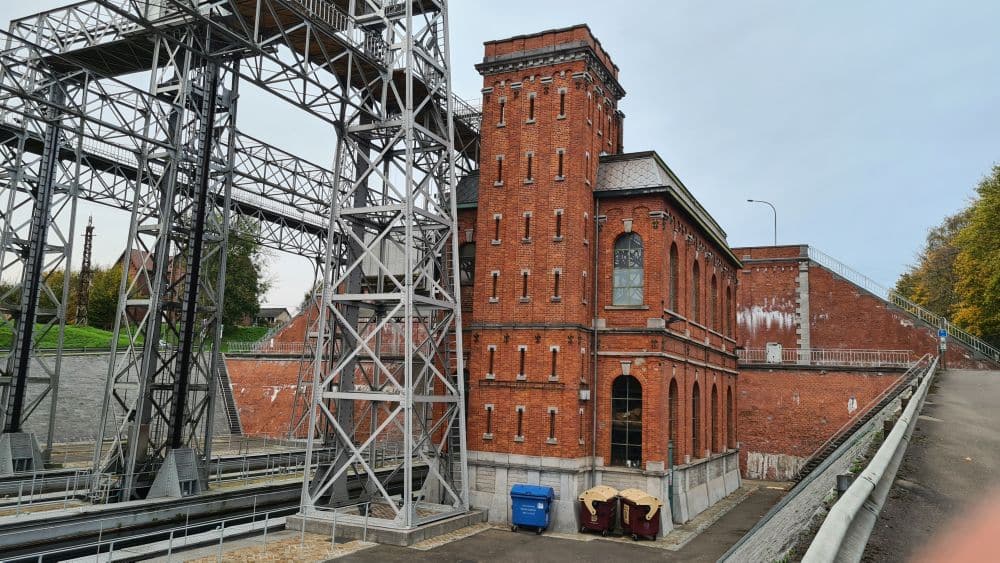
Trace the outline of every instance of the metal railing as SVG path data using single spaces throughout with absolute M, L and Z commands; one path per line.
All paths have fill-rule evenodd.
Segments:
M 992 361 L 1000 363 L 1000 350 L 979 338 L 955 325 L 946 319 L 909 300 L 894 290 L 887 288 L 816 248 L 808 246 L 808 258 L 862 289 L 903 310 L 931 326 L 946 329 L 948 336 L 991 359 Z
M 937 366 L 938 358 L 934 358 L 919 387 L 864 471 L 859 475 L 830 510 L 802 560 L 807 563 L 860 560 L 876 520 L 887 497 L 911 436 Z
M 792 349 L 782 348 L 780 358 L 769 357 L 767 349 L 737 349 L 738 363 L 752 365 L 797 365 L 820 366 L 875 367 L 894 367 L 909 368 L 917 362 L 912 350 L 872 350 L 850 349 Z
M 859 410 L 859 416 L 863 416 L 871 409 L 876 406 L 888 396 L 900 391 L 901 387 L 907 386 L 913 377 L 921 377 L 936 367 L 936 359 L 927 354 L 922 357 L 916 362 L 892 385 L 888 387 Z M 857 418 L 851 417 L 823 443 L 815 449 L 809 456 L 805 458 L 807 462 L 817 456 L 832 443 L 836 442 L 850 428 L 857 423 Z M 803 469 L 801 467 L 797 472 L 796 478 L 801 478 Z
M 197 518 L 192 522 L 191 508 L 213 504 L 218 501 L 210 501 L 189 505 L 185 513 L 184 523 L 169 528 L 122 537 L 105 538 L 103 526 L 98 530 L 98 540 L 31 553 L 28 557 L 39 561 L 50 560 L 63 560 L 67 554 L 74 554 L 88 551 L 94 553 L 94 561 L 114 561 L 116 544 L 142 545 L 164 543 L 168 558 L 172 555 L 175 545 L 179 549 L 185 549 L 215 541 L 210 536 L 218 535 L 219 556 L 221 559 L 223 543 L 229 527 L 229 536 L 241 536 L 258 531 L 263 531 L 263 543 L 266 550 L 267 543 L 267 529 L 272 525 L 280 525 L 284 522 L 280 519 L 295 509 L 286 507 L 261 511 L 257 510 L 258 498 L 262 504 L 268 502 L 266 495 L 249 495 L 240 498 L 252 499 L 252 507 L 248 513 L 208 520 Z M 197 534 L 203 536 L 196 540 L 196 545 L 187 539 Z M 163 509 L 163 513 L 171 517 L 175 509 Z M 243 522 L 242 526 L 233 525 L 233 522 Z M 109 532 L 115 531 L 109 528 Z M 142 540 L 148 540 L 147 544 Z

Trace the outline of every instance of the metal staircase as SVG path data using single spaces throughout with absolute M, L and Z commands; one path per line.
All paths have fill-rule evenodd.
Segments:
M 225 357 L 220 355 L 220 360 L 217 369 L 217 377 L 220 387 L 219 391 L 221 396 L 230 434 L 236 436 L 244 435 L 238 409 L 235 400 L 232 389 L 232 385 L 226 365 Z
M 795 475 L 794 482 L 798 483 L 818 467 L 831 455 L 875 416 L 899 396 L 914 381 L 924 376 L 930 368 L 934 359 L 929 355 L 925 355 L 912 367 L 900 377 L 898 381 L 887 389 L 861 410 L 861 415 L 849 421 L 823 444 L 817 448 Z
M 932 327 L 946 329 L 949 337 L 969 348 L 983 357 L 1000 364 L 1000 350 L 979 338 L 953 324 L 944 317 L 940 316 L 909 300 L 894 290 L 885 287 L 814 247 L 808 246 L 808 258 L 858 287 L 890 304 Z

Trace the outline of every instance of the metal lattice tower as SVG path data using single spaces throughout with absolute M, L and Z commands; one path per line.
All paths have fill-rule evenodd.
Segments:
M 3 423 L 3 434 L 0 438 L 0 474 L 42 469 L 42 456 L 34 436 L 23 431 L 23 423 L 48 399 L 49 415 L 45 456 L 52 447 L 69 287 L 72 246 L 77 201 L 75 185 L 61 181 L 76 164 L 58 158 L 65 120 L 72 119 L 59 109 L 66 95 L 63 77 L 38 65 L 26 64 L 18 73 L 3 68 L 0 81 L 15 86 L 26 94 L 19 99 L 6 101 L 3 122 L 12 126 L 5 127 L 0 140 L 0 157 L 5 184 L 0 240 L 0 276 L 19 276 L 19 282 L 0 292 L 0 323 L 9 324 L 12 332 L 12 348 L 0 368 L 0 417 Z M 40 342 L 54 332 L 58 335 L 56 350 L 40 352 Z M 53 274 L 64 272 L 61 285 L 52 284 Z
M 73 185 L 78 196 L 132 213 L 115 333 L 129 342 L 123 354 L 113 353 L 94 466 L 113 475 L 124 499 L 150 494 L 190 494 L 204 487 L 204 464 L 209 454 L 225 264 L 224 249 L 231 217 L 250 218 L 259 226 L 258 239 L 266 245 L 316 258 L 323 283 L 310 368 L 313 378 L 309 426 L 311 442 L 335 445 L 339 458 L 308 476 L 304 488 L 306 511 L 348 501 L 343 483 L 347 471 L 367 474 L 369 495 L 390 510 L 386 525 L 407 527 L 466 509 L 465 459 L 454 198 L 455 165 L 469 171 L 477 160 L 479 114 L 450 95 L 446 4 L 440 1 L 390 2 L 363 0 L 93 0 L 14 21 L 1 57 L 3 107 L 25 117 L 24 125 L 0 123 L 9 148 L 23 138 L 23 156 L 45 159 L 44 146 L 56 148 L 57 185 Z M 235 129 L 236 90 L 240 81 L 250 83 L 331 125 L 339 138 L 332 172 L 242 134 Z M 397 470 L 380 481 L 374 472 L 375 447 L 397 444 L 401 454 L 388 460 Z M 399 500 L 387 494 L 387 479 L 404 475 L 405 493 Z M 145 90 L 115 77 L 148 71 L 150 84 Z M 44 144 L 51 115 L 65 115 L 55 142 Z M 413 465 L 428 465 L 428 478 L 414 484 Z M 54 83 L 55 96 L 36 86 Z M 13 156 L 7 168 L 25 170 Z M 36 74 L 50 77 L 48 82 L 25 78 Z
M 75 324 L 82 326 L 88 325 L 89 307 L 89 292 L 93 275 L 92 264 L 92 252 L 94 233 L 93 219 L 92 216 L 88 218 L 88 224 L 85 228 L 81 267 L 79 275 L 77 291 L 77 308 L 75 320 Z
M 334 166 L 339 185 L 334 195 L 328 251 L 324 266 L 323 292 L 315 336 L 322 360 L 314 363 L 308 446 L 310 455 L 321 439 L 337 451 L 334 463 L 320 466 L 315 477 L 303 487 L 304 516 L 323 519 L 328 513 L 318 509 L 348 502 L 345 479 L 349 471 L 366 476 L 366 497 L 374 503 L 375 519 L 382 525 L 406 529 L 468 510 L 460 319 L 458 299 L 457 213 L 453 193 L 456 168 L 446 6 L 443 2 L 359 3 L 350 12 L 350 26 L 378 33 L 386 49 L 375 60 L 349 61 L 368 87 L 352 91 L 350 101 L 341 106 L 342 131 Z M 389 494 L 386 478 L 375 475 L 376 449 L 387 443 L 398 443 L 401 459 L 387 462 L 403 475 L 403 494 L 398 497 Z M 424 483 L 413 483 L 413 468 L 419 463 L 429 470 Z M 399 361 L 382 361 L 388 355 L 398 355 Z

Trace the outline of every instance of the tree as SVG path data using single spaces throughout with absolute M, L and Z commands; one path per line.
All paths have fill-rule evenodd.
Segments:
M 88 319 L 90 326 L 109 330 L 113 328 L 117 312 L 118 296 L 122 271 L 121 263 L 109 268 L 96 267 L 93 272 L 90 287 L 89 315 Z
M 257 240 L 258 225 L 251 221 L 239 221 L 234 223 L 229 234 L 226 258 L 226 273 L 222 321 L 225 326 L 238 325 L 247 318 L 251 319 L 258 313 L 261 299 L 271 287 L 271 282 L 265 278 L 267 254 Z M 213 281 L 217 278 L 219 269 L 218 260 L 209 260 L 205 274 L 212 276 Z
M 930 230 L 924 248 L 918 258 L 918 263 L 901 276 L 896 285 L 897 292 L 937 314 L 947 317 L 954 316 L 959 300 L 956 290 L 957 276 L 955 269 L 955 261 L 960 249 L 956 240 L 959 233 L 967 224 L 970 210 L 966 209 L 954 215 L 945 218 L 942 224 Z
M 968 222 L 957 236 L 957 243 L 960 249 L 955 260 L 955 271 L 957 278 L 955 289 L 960 299 L 955 316 L 955 322 L 990 342 L 1000 345 L 1000 165 L 995 165 L 991 173 L 981 181 L 977 188 L 978 199 L 970 206 Z

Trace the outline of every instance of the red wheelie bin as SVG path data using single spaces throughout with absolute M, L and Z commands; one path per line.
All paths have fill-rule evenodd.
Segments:
M 662 503 L 658 498 L 648 494 L 644 491 L 637 489 L 625 489 L 618 494 L 621 501 L 621 527 L 625 535 L 631 535 L 632 539 L 637 541 L 641 538 L 656 539 L 659 533 Z
M 618 491 L 610 486 L 599 485 L 585 491 L 579 495 L 580 533 L 591 531 L 599 533 L 603 536 L 607 536 L 612 530 L 616 523 L 616 516 L 618 505 Z

